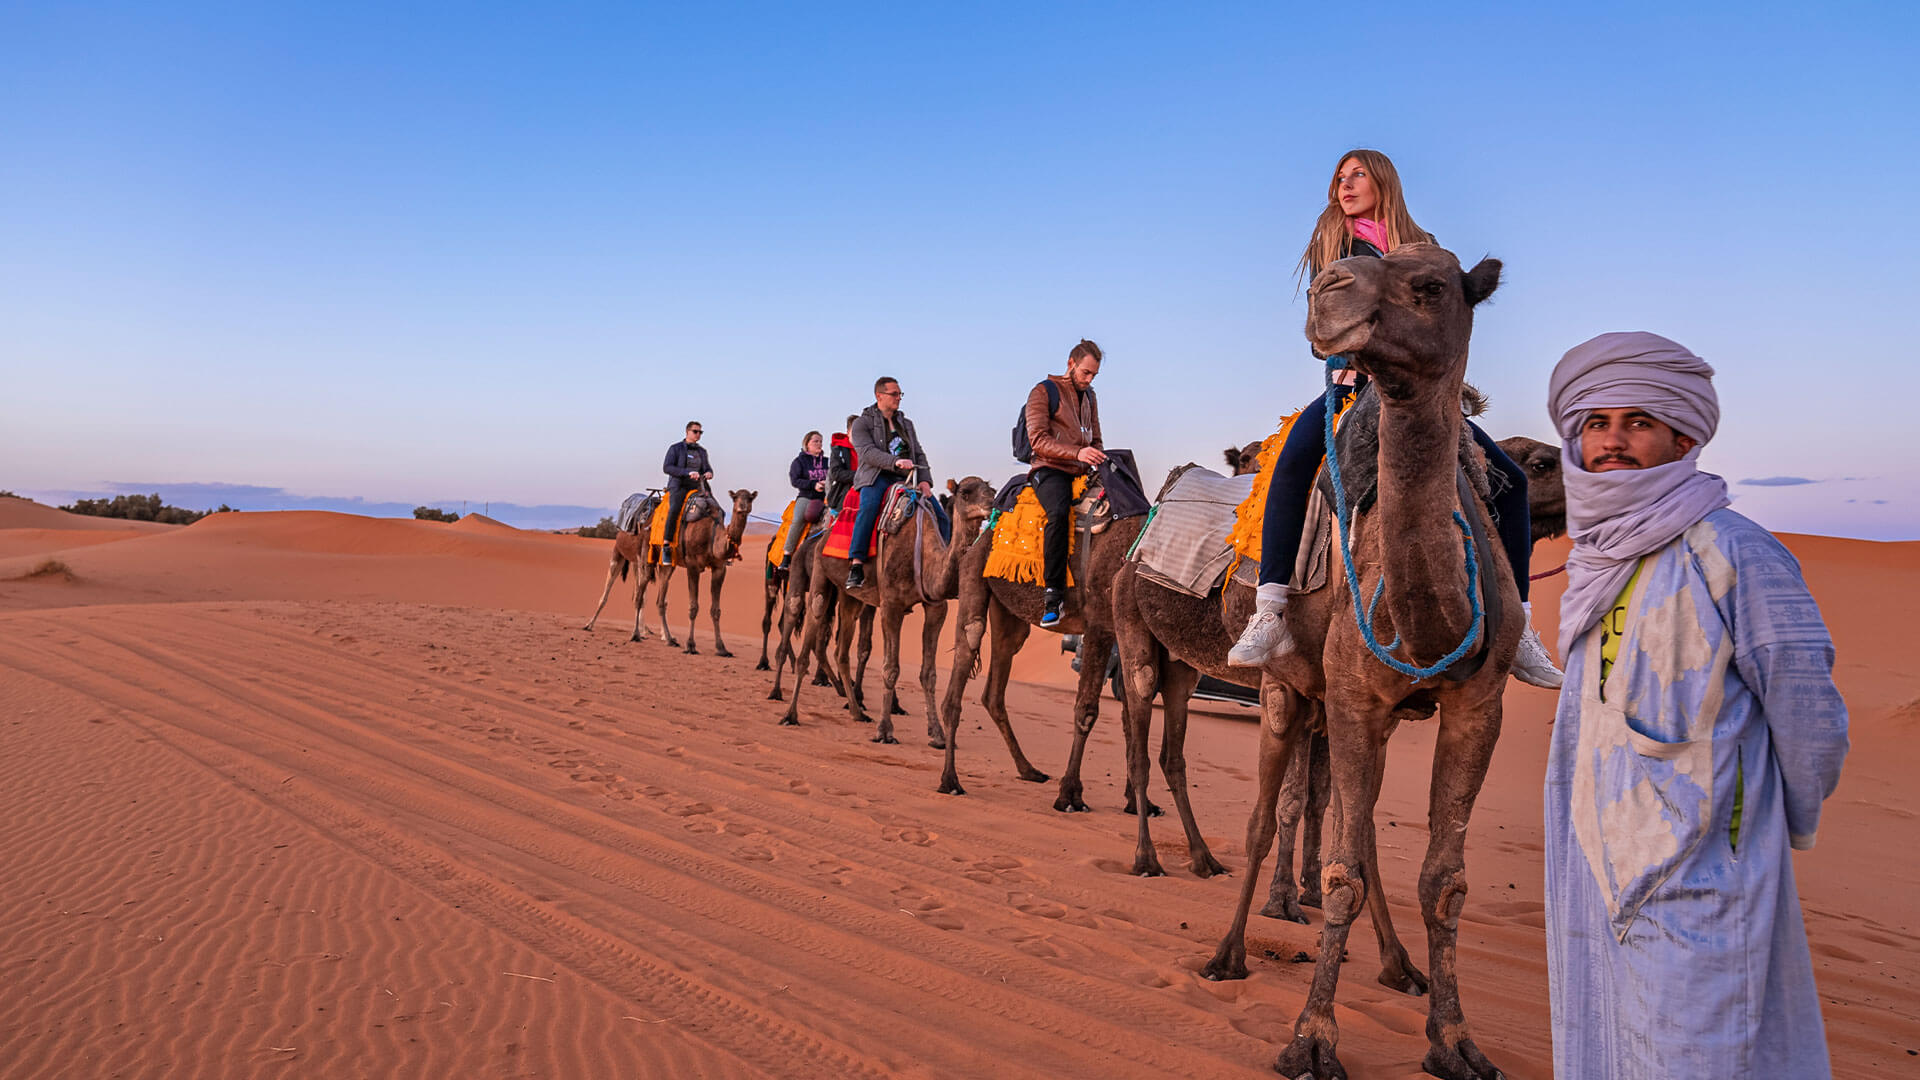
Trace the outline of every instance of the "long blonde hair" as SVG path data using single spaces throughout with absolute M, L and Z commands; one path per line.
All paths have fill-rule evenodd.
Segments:
M 1433 242 L 1431 235 L 1417 225 L 1407 210 L 1400 178 L 1391 160 L 1383 153 L 1369 149 L 1354 149 L 1339 157 L 1333 178 L 1329 182 L 1327 205 L 1318 218 L 1296 270 L 1297 278 L 1307 283 L 1326 267 L 1346 254 L 1352 235 L 1348 219 L 1338 202 L 1339 172 L 1349 160 L 1354 161 L 1367 171 L 1379 199 L 1371 217 L 1386 229 L 1389 250 L 1407 243 Z

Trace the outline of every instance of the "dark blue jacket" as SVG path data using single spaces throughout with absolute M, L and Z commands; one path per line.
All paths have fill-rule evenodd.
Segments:
M 828 477 L 828 462 L 824 455 L 809 454 L 803 451 L 790 463 L 789 480 L 800 498 L 818 499 L 824 497 L 824 491 L 815 487 L 815 483 L 825 481 Z
M 669 447 L 663 465 L 663 470 L 670 479 L 668 487 L 690 489 L 699 487 L 701 474 L 712 471 L 711 463 L 706 450 L 703 446 L 689 443 L 683 440 Z

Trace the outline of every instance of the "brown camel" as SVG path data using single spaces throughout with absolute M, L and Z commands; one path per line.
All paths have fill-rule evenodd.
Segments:
M 946 618 L 948 601 L 956 594 L 960 557 L 979 532 L 993 501 L 994 489 L 985 481 L 972 475 L 960 481 L 952 501 L 952 540 L 944 540 L 929 508 L 918 508 L 897 535 L 876 537 L 878 556 L 869 560 L 867 582 L 857 589 L 837 589 L 835 669 L 846 686 L 848 707 L 856 722 L 870 722 L 857 686 L 847 676 L 850 647 L 862 604 L 877 609 L 882 636 L 884 692 L 875 742 L 895 743 L 892 718 L 897 700 L 901 628 L 905 615 L 915 606 L 923 607 L 922 654 L 919 681 L 925 695 L 930 736 L 939 730 L 935 699 L 937 643 Z M 815 554 L 806 599 L 805 633 L 799 655 L 811 655 L 825 629 L 836 586 L 848 575 L 848 559 L 826 555 L 824 547 Z M 798 724 L 801 677 L 796 664 L 796 682 L 783 725 Z
M 1303 907 L 1320 907 L 1321 849 L 1322 822 L 1331 797 L 1329 756 L 1323 711 L 1317 701 L 1309 701 L 1306 727 L 1293 754 L 1279 798 L 1276 864 L 1262 916 L 1306 923 Z M 1520 435 L 1498 441 L 1498 445 L 1527 472 L 1529 509 L 1534 543 L 1565 532 L 1565 496 L 1558 445 L 1547 444 Z M 1235 668 L 1243 673 L 1242 685 L 1257 685 L 1258 672 Z M 1300 853 L 1297 886 L 1293 873 L 1296 834 Z
M 1013 659 L 1042 618 L 1045 592 L 1041 586 L 985 577 L 984 571 L 991 552 L 993 534 L 988 529 L 967 548 L 958 572 L 958 609 L 953 662 L 942 708 L 943 733 L 931 742 L 946 751 L 940 793 L 965 794 L 956 774 L 956 736 L 967 682 L 976 669 L 984 636 L 991 642 L 990 663 L 981 701 L 1006 741 L 1020 779 L 1044 783 L 1049 776 L 1035 769 L 1024 755 L 1010 723 L 1005 700 Z M 1083 634 L 1080 650 L 1081 673 L 1074 709 L 1074 741 L 1054 806 L 1057 811 L 1086 811 L 1081 770 L 1087 740 L 1096 722 L 1114 639 L 1111 615 L 1111 584 L 1146 519 L 1138 517 L 1114 521 L 1097 533 L 1081 528 L 1075 541 L 1074 580 L 1059 621 L 1049 630 Z M 1130 785 L 1127 812 L 1134 812 L 1133 790 Z
M 1277 797 L 1310 697 L 1325 702 L 1335 797 L 1335 842 L 1322 877 L 1326 920 L 1310 995 L 1275 1069 L 1287 1076 L 1342 1077 L 1332 1005 L 1348 931 L 1361 906 L 1374 907 L 1379 889 L 1373 813 L 1384 771 L 1384 744 L 1401 719 L 1439 712 L 1431 785 L 1428 847 L 1417 890 L 1428 935 L 1431 984 L 1425 1071 L 1452 1080 L 1484 1080 L 1502 1075 L 1472 1042 L 1460 1000 L 1456 967 L 1458 922 L 1467 892 L 1463 849 L 1470 815 L 1498 737 L 1504 686 L 1520 634 L 1518 602 L 1509 567 L 1498 544 L 1480 543 L 1490 616 L 1457 681 L 1443 674 L 1414 681 L 1376 660 L 1363 639 L 1344 577 L 1289 604 L 1284 619 L 1297 644 L 1268 664 L 1263 682 L 1258 799 L 1248 827 L 1249 870 L 1230 930 L 1203 972 L 1213 978 L 1245 977 L 1245 929 L 1259 863 L 1272 840 Z M 1307 336 L 1321 354 L 1346 356 L 1371 379 L 1380 400 L 1377 501 L 1353 517 L 1348 536 L 1363 596 L 1385 581 L 1372 628 L 1381 642 L 1398 642 L 1395 655 L 1412 664 L 1430 664 L 1475 635 L 1458 513 L 1476 516 L 1483 536 L 1493 533 L 1488 513 L 1476 498 L 1463 498 L 1458 462 L 1463 420 L 1459 404 L 1474 307 L 1497 288 L 1501 264 L 1489 258 L 1464 273 L 1452 254 L 1434 245 L 1412 243 L 1379 260 L 1343 259 L 1318 275 L 1311 288 Z M 1221 608 L 1181 613 L 1140 587 L 1137 613 L 1169 635 L 1165 620 L 1185 616 L 1195 634 L 1226 634 Z M 1244 620 L 1253 605 L 1250 590 L 1229 589 L 1225 617 Z M 1151 671 L 1129 670 L 1129 692 L 1145 698 Z M 1147 750 L 1136 726 L 1132 753 L 1143 765 Z M 1126 618 L 1119 605 L 1126 574 L 1116 588 L 1116 619 Z
M 782 687 L 784 668 L 792 661 L 794 638 L 803 625 L 805 599 L 810 589 L 818 548 L 826 536 L 823 531 L 802 540 L 791 562 L 788 580 L 777 583 L 770 574 L 768 583 L 769 603 L 780 602 L 778 645 L 771 665 L 765 659 L 766 644 L 763 639 L 763 660 L 756 670 L 772 670 L 773 678 L 768 700 L 780 701 L 785 699 Z M 859 615 L 852 682 L 848 685 L 839 681 L 831 665 L 827 637 L 838 602 L 838 586 L 829 581 L 828 627 L 824 628 L 814 650 L 814 675 L 810 685 L 834 687 L 843 698 L 849 693 L 860 694 L 870 657 L 875 609 L 863 606 Z M 905 711 L 895 702 L 893 715 L 903 715 Z M 763 621 L 763 634 L 769 629 Z
M 1561 446 L 1521 436 L 1498 440 L 1497 444 L 1527 475 L 1532 541 L 1537 544 L 1540 540 L 1564 535 L 1566 529 L 1566 512 L 1563 477 L 1561 471 Z
M 641 534 L 622 532 L 617 534 L 602 598 L 585 629 L 592 629 L 617 577 L 624 578 L 630 566 L 636 570 L 634 642 L 647 637 L 643 613 L 648 586 L 657 578 L 661 584 L 657 608 L 666 645 L 679 646 L 667 623 L 667 586 L 676 568 L 686 568 L 688 576 L 690 622 L 685 652 L 697 654 L 694 635 L 699 608 L 700 575 L 704 570 L 712 573 L 710 605 L 716 654 L 727 658 L 733 655 L 725 648 L 720 629 L 722 587 L 729 563 L 740 558 L 739 547 L 757 491 L 737 490 L 728 492 L 733 507 L 731 521 L 723 528 L 716 514 L 681 523 L 674 544 L 674 565 L 664 566 L 651 562 L 644 537 L 645 523 L 640 523 Z M 655 513 L 667 512 L 664 499 Z

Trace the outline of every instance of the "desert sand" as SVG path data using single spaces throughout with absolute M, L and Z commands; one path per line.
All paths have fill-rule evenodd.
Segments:
M 935 794 L 940 757 L 924 743 L 917 687 L 897 746 L 873 745 L 828 690 L 809 689 L 802 728 L 780 728 L 757 658 L 763 538 L 726 581 L 724 621 L 736 659 L 716 658 L 703 613 L 696 656 L 628 637 L 631 592 L 617 590 L 595 633 L 580 630 L 602 583 L 610 542 L 527 532 L 473 516 L 452 525 L 307 512 L 218 514 L 186 528 L 109 522 L 0 498 L 0 957 L 0 1077 L 730 1077 L 734 1076 L 1259 1077 L 1267 1070 L 1302 1001 L 1320 929 L 1256 918 L 1247 981 L 1213 984 L 1196 976 L 1228 921 L 1239 878 L 1194 879 L 1175 821 L 1156 823 L 1170 877 L 1132 878 L 1116 705 L 1107 702 L 1089 756 L 1089 815 L 1052 812 L 1053 786 L 1017 782 L 985 713 L 971 703 L 960 733 L 964 799 Z M 1834 631 L 1855 746 L 1813 852 L 1795 857 L 1837 1076 L 1913 1076 L 1920 1070 L 1920 854 L 1915 853 L 1920 677 L 1906 652 L 1920 594 L 1920 546 L 1788 536 Z M 1513 685 L 1503 737 L 1471 828 L 1461 962 L 1466 1007 L 1479 1044 L 1516 1079 L 1550 1074 L 1542 909 L 1540 786 L 1554 695 Z M 1370 932 L 1356 927 L 1340 993 L 1341 1055 L 1355 1078 L 1419 1076 L 1426 1003 L 1378 987 Z M 1255 733 L 1251 710 L 1219 705 L 1196 714 L 1188 745 L 1196 810 L 1216 855 L 1241 872 Z M 1424 937 L 1413 899 L 1434 727 L 1422 723 L 1395 736 L 1379 819 L 1383 869 L 1399 929 L 1424 965 Z M 1049 635 L 1036 634 L 1016 670 L 1012 717 L 1035 764 L 1057 771 L 1070 741 L 1070 672 Z M 674 581 L 670 610 L 678 634 L 687 627 L 685 585 Z M 1548 579 L 1535 598 L 1554 611 L 1561 579 Z M 1538 565 L 1557 566 L 1565 545 L 1543 545 Z

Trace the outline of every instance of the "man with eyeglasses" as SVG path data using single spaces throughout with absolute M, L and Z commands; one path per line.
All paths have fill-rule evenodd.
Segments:
M 867 407 L 853 423 L 851 437 L 859 464 L 854 484 L 859 493 L 859 508 L 849 549 L 850 571 L 845 585 L 849 590 L 865 584 L 864 562 L 870 557 L 873 532 L 891 485 L 917 475 L 920 496 L 931 497 L 932 474 L 913 424 L 899 408 L 903 393 L 896 378 L 882 376 L 874 385 L 876 404 Z
M 685 426 L 685 438 L 669 447 L 662 467 L 668 477 L 668 512 L 662 556 L 663 565 L 673 565 L 673 546 L 684 502 L 688 494 L 701 488 L 713 475 L 707 450 L 698 444 L 704 431 L 700 422 L 692 421 Z

